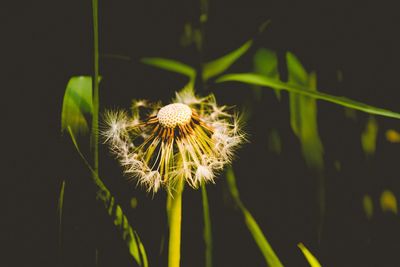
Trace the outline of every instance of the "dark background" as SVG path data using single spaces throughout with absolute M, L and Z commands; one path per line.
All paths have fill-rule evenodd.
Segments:
M 1 241 L 0 266 L 95 266 L 96 250 L 98 257 L 98 266 L 135 266 L 109 218 L 95 198 L 95 192 L 84 167 L 66 136 L 60 136 L 60 117 L 63 94 L 69 78 L 74 75 L 90 75 L 92 71 L 92 17 L 90 1 L 11 1 L 1 8 L 2 99 L 5 114 L 1 128 L 3 134 L 2 165 L 2 196 L 6 196 L 1 214 Z M 242 107 L 244 103 L 252 103 L 253 115 L 245 128 L 251 139 L 240 151 L 234 165 L 242 200 L 254 216 L 285 266 L 308 266 L 296 244 L 302 242 L 316 255 L 324 266 L 398 266 L 399 217 L 392 214 L 383 214 L 379 207 L 379 195 L 385 188 L 399 194 L 398 146 L 385 141 L 384 132 L 390 128 L 400 130 L 398 122 L 392 119 L 376 118 L 380 127 L 377 150 L 374 157 L 367 160 L 361 149 L 360 136 L 368 116 L 358 112 L 356 121 L 346 118 L 341 107 L 319 102 L 319 130 L 324 145 L 327 183 L 327 211 L 324 229 L 320 243 L 316 238 L 317 208 L 315 197 L 315 179 L 305 166 L 298 141 L 290 129 L 287 97 L 279 104 L 270 91 L 265 90 L 260 103 L 254 105 L 253 93 L 248 86 L 234 84 L 216 85 L 212 83 L 207 88 L 215 93 L 221 103 Z M 256 36 L 258 26 L 268 19 L 272 20 L 269 28 L 257 38 L 253 49 L 236 63 L 230 71 L 245 72 L 251 69 L 252 56 L 257 48 L 264 47 L 277 51 L 281 60 L 287 50 L 296 54 L 308 69 L 317 71 L 320 90 L 337 95 L 342 95 L 374 105 L 398 111 L 399 43 L 400 17 L 394 1 L 215 1 L 211 0 L 204 52 L 204 60 L 216 58 L 238 47 L 247 40 Z M 181 76 L 142 65 L 138 59 L 145 56 L 158 56 L 178 59 L 193 65 L 199 64 L 199 57 L 194 47 L 183 48 L 180 44 L 184 23 L 196 21 L 199 11 L 198 1 L 100 1 L 100 53 L 124 55 L 131 60 L 102 57 L 100 67 L 103 78 L 100 90 L 101 110 L 112 107 L 128 107 L 132 98 L 144 98 L 167 101 L 186 83 Z M 152 197 L 125 180 L 116 162 L 102 145 L 100 173 L 105 182 L 124 209 L 147 249 L 151 266 L 166 266 L 166 251 L 159 255 L 161 239 L 167 233 L 163 192 Z M 265 266 L 263 258 L 228 196 L 223 176 L 216 184 L 208 186 L 214 238 L 214 266 Z M 188 188 L 185 192 L 183 227 L 182 266 L 204 266 L 203 257 L 201 193 Z M 282 140 L 282 153 L 279 157 L 267 150 L 267 131 L 272 128 L 280 129 Z M 61 248 L 58 239 L 57 201 L 62 179 L 66 182 Z M 370 194 L 374 201 L 374 214 L 371 220 L 366 220 L 361 201 L 363 194 Z M 132 209 L 128 203 L 133 196 L 138 199 L 138 208 Z M 342 170 L 339 174 L 332 164 L 337 160 L 341 162 Z M 343 73 L 343 82 L 337 82 L 338 69 Z

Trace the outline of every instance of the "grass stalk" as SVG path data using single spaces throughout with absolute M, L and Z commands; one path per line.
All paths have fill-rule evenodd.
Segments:
M 93 110 L 92 121 L 91 142 L 91 146 L 93 154 L 93 167 L 95 172 L 98 173 L 99 162 L 98 157 L 99 159 L 99 152 L 98 154 L 99 149 L 98 145 L 99 141 L 98 127 L 99 113 L 99 78 L 98 80 L 99 74 L 99 51 L 98 28 L 98 0 L 92 0 L 93 22 L 93 30 L 94 56 L 93 54 L 94 62 L 94 70 L 92 82 L 93 94 Z
M 182 204 L 182 195 L 184 184 L 183 178 L 182 180 L 178 182 L 172 197 L 171 199 L 171 203 L 169 215 L 169 230 L 170 228 L 169 237 L 168 264 L 168 267 L 180 267 L 180 259 L 181 237 L 181 226 Z

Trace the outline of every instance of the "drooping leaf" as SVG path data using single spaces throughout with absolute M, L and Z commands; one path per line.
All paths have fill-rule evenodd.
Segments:
M 363 150 L 366 156 L 371 156 L 375 153 L 376 147 L 376 143 L 378 132 L 378 125 L 375 118 L 371 115 L 368 119 L 366 126 L 364 130 L 361 135 L 361 142 Z
M 222 57 L 207 63 L 203 66 L 203 70 L 202 77 L 204 81 L 205 81 L 222 73 L 225 71 L 236 61 L 245 53 L 246 53 L 251 46 L 253 42 L 254 41 L 250 40 L 237 49 L 229 53 Z
M 255 73 L 275 79 L 279 80 L 280 79 L 280 75 L 278 69 L 278 58 L 276 52 L 273 51 L 268 49 L 262 48 L 255 53 L 253 60 L 254 71 Z M 280 99 L 280 91 L 275 89 L 275 93 L 278 99 Z M 256 89 L 258 93 L 261 89 L 262 88 L 258 87 Z
M 116 203 L 115 199 L 100 178 L 97 172 L 93 169 L 80 150 L 71 127 L 67 127 L 69 134 L 77 152 L 92 175 L 90 176 L 92 180 L 96 186 L 97 190 L 97 200 L 101 201 L 102 204 L 112 220 L 115 226 L 121 234 L 122 238 L 128 247 L 130 253 L 139 266 L 144 267 L 148 267 L 148 262 L 146 253 L 143 245 L 137 233 L 131 226 L 120 205 Z
M 321 267 L 321 265 L 314 255 L 302 244 L 304 243 L 299 243 L 298 246 L 304 255 L 311 267 Z
M 247 227 L 259 248 L 264 257 L 267 264 L 271 267 L 283 267 L 282 264 L 269 243 L 266 238 L 256 221 L 249 211 L 246 208 L 240 199 L 239 192 L 236 185 L 236 180 L 235 175 L 233 170 L 230 166 L 226 172 L 226 177 L 229 191 L 235 203 L 242 213 Z
M 371 219 L 373 215 L 373 202 L 371 196 L 367 194 L 365 194 L 362 201 L 363 203 L 363 208 L 366 215 L 367 219 Z
M 386 190 L 382 192 L 380 199 L 380 203 L 381 207 L 384 212 L 391 212 L 395 214 L 397 214 L 398 210 L 397 205 L 397 200 L 395 196 L 392 191 L 388 190 Z
M 339 97 L 316 91 L 309 90 L 309 88 L 306 88 L 266 77 L 253 73 L 236 73 L 234 74 L 227 74 L 223 76 L 218 78 L 216 82 L 222 82 L 233 81 L 240 82 L 248 84 L 259 85 L 267 87 L 273 88 L 311 97 L 317 99 L 322 100 L 358 110 L 371 114 L 378 115 L 391 118 L 400 119 L 400 113 L 372 106 L 356 101 L 343 97 Z
M 62 131 L 66 130 L 68 126 L 71 128 L 75 135 L 82 134 L 86 134 L 89 130 L 89 123 L 88 121 L 91 117 L 93 113 L 92 94 L 92 78 L 89 76 L 78 76 L 70 78 L 70 79 L 67 85 L 63 100 L 62 112 L 61 117 L 61 129 Z
M 174 60 L 165 58 L 153 57 L 149 57 L 145 58 L 142 58 L 141 61 L 142 63 L 162 69 L 173 72 L 181 74 L 187 76 L 193 82 L 196 76 L 196 70 L 192 67 L 184 63 Z
M 205 243 L 205 267 L 212 267 L 212 251 L 213 247 L 212 240 L 212 236 L 211 221 L 209 207 L 208 198 L 205 184 L 201 184 L 202 195 L 203 213 L 204 225 L 203 236 Z

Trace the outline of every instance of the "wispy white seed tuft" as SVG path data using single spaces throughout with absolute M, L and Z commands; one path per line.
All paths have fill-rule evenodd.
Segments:
M 142 185 L 152 192 L 156 192 L 163 186 L 170 192 L 179 179 L 185 179 L 189 185 L 195 188 L 204 183 L 213 182 L 218 172 L 222 170 L 225 165 L 231 163 L 236 149 L 244 140 L 239 121 L 236 115 L 230 113 L 226 106 L 218 106 L 213 95 L 200 98 L 196 96 L 191 88 L 186 88 L 177 94 L 172 103 L 160 108 L 158 103 L 153 104 L 143 100 L 132 102 L 132 115 L 128 116 L 126 112 L 120 111 L 107 111 L 104 118 L 107 127 L 103 132 L 104 140 L 109 144 L 111 151 L 119 158 L 120 164 L 125 168 L 125 173 L 137 179 L 138 184 Z M 138 112 L 142 109 L 147 109 L 146 112 Z M 150 114 L 144 117 L 140 114 Z

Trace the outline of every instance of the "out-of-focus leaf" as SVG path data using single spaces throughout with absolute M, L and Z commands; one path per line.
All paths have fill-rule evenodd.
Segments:
M 366 127 L 362 133 L 361 136 L 361 142 L 363 150 L 366 156 L 371 156 L 375 153 L 376 147 L 376 142 L 378 131 L 378 125 L 374 117 L 370 116 L 367 122 Z
M 70 79 L 67 85 L 63 100 L 62 112 L 61 117 L 61 129 L 62 131 L 66 130 L 69 125 L 75 135 L 82 134 L 86 134 L 89 130 L 89 124 L 88 119 L 92 116 L 93 112 L 92 95 L 92 77 L 88 76 L 78 76 L 70 78 Z
M 114 224 L 121 234 L 123 239 L 128 247 L 130 253 L 140 267 L 148 267 L 148 262 L 146 253 L 143 245 L 137 233 L 130 225 L 127 218 L 123 212 L 121 206 L 116 203 L 115 198 L 111 194 L 111 193 L 102 181 L 97 173 L 91 166 L 86 159 L 80 150 L 72 130 L 69 126 L 68 129 L 69 134 L 77 152 L 91 173 L 92 175 L 90 176 L 97 188 L 97 200 L 101 201 Z
M 366 215 L 368 219 L 371 219 L 373 215 L 373 202 L 371 196 L 367 194 L 365 194 L 362 201 L 363 203 L 363 208 Z
M 62 224 L 63 206 L 64 200 L 65 184 L 65 180 L 63 180 L 61 184 L 61 187 L 58 202 L 58 210 L 57 208 L 59 223 L 59 244 L 61 247 L 62 237 Z
M 282 149 L 281 140 L 279 133 L 277 129 L 272 129 L 268 134 L 268 149 L 272 152 L 277 153 L 275 154 L 280 154 Z
M 142 63 L 162 69 L 173 72 L 181 74 L 187 76 L 189 79 L 194 81 L 196 74 L 196 70 L 192 67 L 184 63 L 174 60 L 165 58 L 153 57 L 148 57 L 146 58 L 142 58 L 141 61 Z
M 207 63 L 204 65 L 203 70 L 202 77 L 204 81 L 205 81 L 222 73 L 226 70 L 245 53 L 246 53 L 251 46 L 253 42 L 252 40 L 247 41 L 247 42 L 237 49 L 233 51 L 222 57 Z
M 132 209 L 133 209 L 137 208 L 138 204 L 138 201 L 136 197 L 132 197 L 130 201 L 130 205 Z
M 324 214 L 325 214 L 325 178 L 323 174 L 324 165 L 323 154 L 323 146 L 318 133 L 317 110 L 317 104 L 315 99 L 310 97 L 293 93 L 289 93 L 290 107 L 290 121 L 292 129 L 298 138 L 301 144 L 302 154 L 309 169 L 315 171 L 317 190 L 317 202 L 319 209 L 320 220 L 319 222 L 318 235 L 320 236 L 322 231 Z M 290 84 L 301 86 L 306 90 L 317 92 L 317 80 L 315 72 L 308 74 L 296 56 L 289 52 L 286 55 L 287 66 L 288 70 L 288 80 Z
M 205 243 L 205 267 L 212 267 L 212 234 L 211 223 L 209 207 L 208 198 L 205 184 L 201 184 L 202 195 L 203 213 L 204 225 L 203 236 Z
M 290 120 L 292 129 L 301 142 L 302 152 L 308 167 L 320 172 L 324 169 L 323 154 L 323 147 L 318 133 L 317 116 L 317 109 L 316 100 L 307 96 L 298 95 L 294 93 L 290 93 Z M 316 91 L 316 77 L 315 73 L 308 74 L 297 58 L 291 53 L 287 53 L 286 56 L 288 72 L 288 79 L 290 84 L 297 85 L 312 91 Z
M 334 166 L 337 172 L 340 172 L 342 167 L 341 162 L 339 160 L 335 160 L 334 162 Z
M 314 255 L 302 244 L 304 243 L 299 243 L 298 246 L 304 255 L 311 267 L 321 267 L 321 265 Z
M 235 175 L 232 168 L 228 167 L 226 174 L 226 177 L 229 191 L 235 203 L 241 211 L 244 217 L 245 222 L 248 229 L 255 241 L 263 255 L 268 266 L 273 267 L 281 267 L 283 266 L 279 259 L 273 250 L 271 246 L 265 237 L 262 231 L 257 223 L 254 218 L 246 208 L 240 199 L 239 192 L 236 185 Z
M 381 207 L 384 212 L 392 212 L 395 214 L 397 214 L 398 210 L 397 205 L 397 200 L 395 196 L 392 191 L 388 190 L 384 190 L 381 195 L 380 200 Z
M 271 50 L 263 48 L 260 48 L 255 54 L 253 58 L 253 62 L 254 68 L 255 73 L 275 79 L 279 80 L 281 78 L 280 77 L 278 69 L 278 58 L 275 52 Z M 275 93 L 278 99 L 280 100 L 280 91 L 275 89 Z M 256 87 L 256 92 L 258 92 L 262 89 L 260 87 Z
M 354 121 L 358 120 L 357 119 L 357 115 L 356 110 L 350 108 L 346 108 L 345 106 L 344 110 L 345 116 L 346 117 Z
M 400 113 L 395 112 L 385 109 L 375 107 L 356 101 L 343 97 L 334 96 L 316 91 L 309 90 L 309 88 L 306 88 L 266 77 L 253 73 L 235 73 L 233 74 L 227 74 L 222 76 L 218 78 L 216 82 L 224 82 L 233 81 L 240 82 L 248 84 L 259 85 L 267 87 L 273 88 L 311 97 L 313 98 L 322 100 L 358 110 L 368 113 L 387 117 L 391 118 L 400 119 Z
M 385 135 L 387 140 L 392 143 L 400 143 L 400 133 L 399 133 L 396 131 L 392 129 L 388 129 L 390 130 L 387 130 Z

